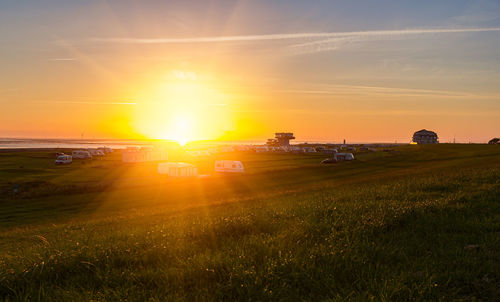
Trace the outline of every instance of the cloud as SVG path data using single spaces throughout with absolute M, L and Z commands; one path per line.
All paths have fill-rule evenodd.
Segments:
M 423 29 L 390 30 L 368 31 L 346 32 L 320 32 L 298 33 L 271 34 L 261 35 L 218 36 L 183 38 L 92 38 L 88 41 L 97 42 L 113 43 L 136 44 L 172 44 L 195 43 L 210 43 L 233 42 L 263 41 L 280 40 L 315 39 L 331 39 L 356 40 L 374 37 L 415 35 L 422 34 L 457 33 L 485 32 L 500 31 L 500 27 L 486 27 L 484 28 L 445 28 Z
M 500 99 L 500 95 L 496 94 L 478 94 L 465 92 L 441 90 L 421 89 L 374 86 L 351 85 L 327 85 L 323 86 L 320 86 L 315 89 L 275 90 L 280 93 L 295 94 L 320 95 L 366 95 L 372 97 L 376 96 L 391 97 L 421 97 L 444 98 L 478 99 Z
M 421 35 L 438 34 L 466 33 L 489 32 L 495 32 L 500 31 L 500 27 L 489 27 L 485 28 L 458 28 L 436 29 L 424 29 L 402 30 L 369 31 L 362 32 L 340 33 L 327 39 L 322 39 L 318 41 L 315 41 L 292 45 L 290 48 L 292 54 L 303 54 L 330 51 L 338 49 L 344 45 L 356 42 L 376 41 L 380 40 L 397 39 L 409 38 L 413 36 Z
M 76 61 L 76 59 L 74 58 L 50 58 L 52 59 L 48 59 L 48 61 Z
M 98 105 L 137 105 L 137 103 L 131 102 L 95 102 L 77 101 L 38 101 L 33 103 L 53 104 L 79 104 Z

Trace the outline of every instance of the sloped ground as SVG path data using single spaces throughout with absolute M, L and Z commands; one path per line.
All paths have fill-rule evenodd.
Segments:
M 197 181 L 153 182 L 149 185 L 131 186 L 127 184 L 98 192 L 3 200 L 0 205 L 3 212 L 15 216 L 10 221 L 4 220 L 0 244 L 0 297 L 11 300 L 125 300 L 133 301 L 196 300 L 385 300 L 493 300 L 500 296 L 500 185 L 500 150 L 474 146 L 434 146 L 417 149 L 400 149 L 396 155 L 368 155 L 351 164 L 324 167 L 298 159 L 295 169 L 287 167 L 237 178 L 216 178 L 205 184 Z M 46 214 L 46 218 L 36 221 L 37 214 Z

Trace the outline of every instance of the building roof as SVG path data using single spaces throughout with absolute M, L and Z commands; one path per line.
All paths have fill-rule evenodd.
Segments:
M 433 135 L 437 136 L 437 133 L 436 132 L 424 129 L 423 129 L 421 130 L 420 130 L 414 133 L 414 135 Z

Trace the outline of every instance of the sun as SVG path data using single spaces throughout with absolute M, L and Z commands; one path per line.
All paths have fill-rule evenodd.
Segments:
M 164 139 L 171 139 L 177 141 L 180 145 L 184 145 L 188 142 L 194 139 L 192 135 L 193 128 L 194 122 L 190 116 L 186 114 L 179 114 L 173 118 L 171 125 L 170 125 L 168 133 L 164 135 Z
M 188 72 L 181 72 L 177 71 L 171 76 L 158 81 L 143 91 L 143 94 L 138 97 L 139 101 L 135 107 L 135 119 L 134 126 L 137 132 L 147 137 L 155 139 L 173 140 L 184 146 L 189 141 L 217 139 L 233 126 L 229 109 L 227 96 L 219 90 L 213 82 L 203 80 L 201 77 Z

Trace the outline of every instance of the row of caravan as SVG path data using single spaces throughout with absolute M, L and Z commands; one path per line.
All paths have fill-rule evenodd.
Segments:
M 332 158 L 328 158 L 320 162 L 323 164 L 330 164 L 337 163 L 343 161 L 353 161 L 355 158 L 353 154 L 351 153 L 336 153 Z
M 92 159 L 92 157 L 96 156 L 98 157 L 103 156 L 109 153 L 111 153 L 114 151 L 110 148 L 106 147 L 100 147 L 98 148 L 91 148 L 79 150 L 73 150 L 72 153 L 72 157 L 76 159 Z
M 339 147 L 333 148 L 333 146 L 295 146 L 289 145 L 291 146 L 283 146 L 279 147 L 271 146 L 256 146 L 252 148 L 258 153 L 269 152 L 280 152 L 303 153 L 315 153 L 330 154 L 334 154 L 339 152 L 339 150 L 344 150 L 350 152 L 364 152 L 368 151 L 371 152 L 375 152 L 378 150 L 375 148 L 364 146 L 359 147 L 359 151 L 355 146 L 340 145 Z
M 284 146 L 280 147 L 268 146 L 257 146 L 253 148 L 257 153 L 274 152 L 287 152 L 296 153 L 318 153 L 331 154 L 336 153 L 339 151 L 336 149 L 330 149 L 308 146 L 303 147 L 297 146 Z
M 104 156 L 105 154 L 113 152 L 114 151 L 110 148 L 106 147 L 102 147 L 98 148 L 91 148 L 83 150 L 73 150 L 71 155 L 66 154 L 62 153 L 58 153 L 56 159 L 55 164 L 60 165 L 71 164 L 74 158 L 75 159 L 92 159 L 94 155 L 95 156 Z
M 179 162 L 168 162 L 164 163 L 158 163 L 158 174 L 168 175 L 170 177 L 198 177 L 198 169 L 195 165 L 187 163 Z M 217 173 L 245 173 L 244 167 L 241 161 L 229 160 L 217 160 L 214 165 L 214 171 Z
M 130 147 L 122 151 L 122 161 L 126 163 L 150 162 L 153 161 L 163 161 L 168 160 L 168 151 L 163 148 L 154 148 L 144 147 L 140 148 L 134 147 Z
M 245 145 L 223 146 L 201 150 L 190 150 L 186 151 L 186 154 L 193 157 L 199 157 L 208 156 L 219 153 L 223 153 L 247 151 L 259 153 L 277 152 L 278 153 L 310 153 L 333 154 L 344 151 L 351 152 L 365 152 L 367 151 L 374 152 L 378 151 L 374 148 L 366 146 L 359 146 L 359 150 L 356 146 L 343 145 L 325 144 L 323 145 L 303 145 L 301 146 L 297 145 L 281 146 L 259 145 Z

